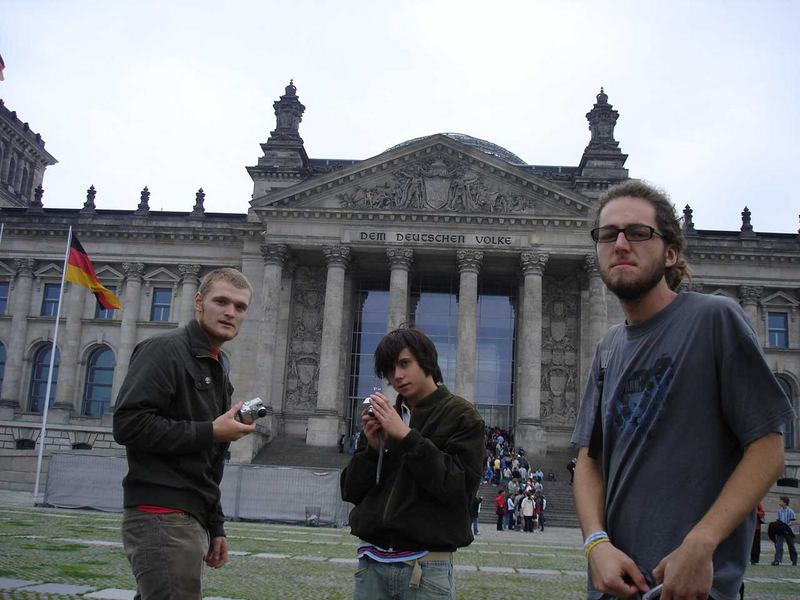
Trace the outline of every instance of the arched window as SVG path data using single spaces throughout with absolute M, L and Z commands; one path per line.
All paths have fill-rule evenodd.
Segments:
M 42 412 L 44 406 L 52 344 L 42 345 L 35 353 L 31 375 L 29 398 L 29 410 L 32 412 Z M 49 402 L 51 407 L 56 395 L 56 388 L 60 358 L 60 352 L 56 349 Z
M 796 440 L 796 422 L 793 420 L 783 427 L 784 443 L 785 449 L 793 449 L 797 447 Z M 787 379 L 781 376 L 777 376 L 777 379 L 781 387 L 788 398 L 793 408 L 797 410 L 795 404 L 791 385 Z
M 0 392 L 2 388 L 4 376 L 4 372 L 6 359 L 6 350 L 4 344 L 0 341 Z
M 87 365 L 86 379 L 84 389 L 83 402 L 81 414 L 88 416 L 100 417 L 110 404 L 111 398 L 113 375 L 115 364 L 113 351 L 108 346 L 101 346 L 93 351 L 90 356 Z

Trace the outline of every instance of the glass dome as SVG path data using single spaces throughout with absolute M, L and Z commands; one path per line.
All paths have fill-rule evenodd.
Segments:
M 509 163 L 517 165 L 522 165 L 527 164 L 519 156 L 500 146 L 491 142 L 468 135 L 459 133 L 443 133 L 439 135 L 444 135 L 454 140 L 475 148 L 486 154 L 499 158 Z M 434 136 L 424 136 L 405 141 L 386 150 L 387 152 L 407 146 L 428 138 L 435 137 Z

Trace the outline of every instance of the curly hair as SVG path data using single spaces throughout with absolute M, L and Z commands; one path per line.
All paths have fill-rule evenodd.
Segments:
M 691 270 L 683 254 L 686 248 L 686 240 L 681 226 L 681 222 L 676 213 L 675 208 L 666 192 L 640 180 L 629 180 L 609 188 L 599 199 L 596 211 L 594 227 L 598 227 L 601 212 L 606 205 L 613 200 L 623 197 L 630 197 L 642 199 L 651 204 L 655 208 L 657 230 L 661 233 L 666 244 L 673 246 L 677 255 L 675 264 L 665 269 L 665 278 L 670 289 L 676 290 L 683 279 L 691 280 Z

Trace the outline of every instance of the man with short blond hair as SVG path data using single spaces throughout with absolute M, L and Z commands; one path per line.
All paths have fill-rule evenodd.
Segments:
M 242 402 L 230 406 L 233 388 L 219 350 L 225 342 L 235 338 L 245 318 L 252 294 L 252 287 L 245 277 L 235 269 L 216 269 L 204 277 L 195 296 L 195 319 L 183 327 L 141 342 L 134 350 L 127 375 L 120 389 L 115 407 L 113 429 L 115 441 L 126 447 L 129 470 L 123 481 L 124 498 L 123 543 L 137 583 L 137 600 L 201 599 L 203 562 L 214 569 L 227 563 L 228 551 L 219 489 L 228 444 L 252 432 L 256 424 L 244 424 L 235 418 Z

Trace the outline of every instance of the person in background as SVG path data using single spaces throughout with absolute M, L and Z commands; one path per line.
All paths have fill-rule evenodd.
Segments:
M 784 495 L 779 497 L 777 520 L 775 523 L 776 527 L 774 531 L 775 541 L 775 556 L 772 565 L 777 566 L 781 564 L 783 557 L 783 544 L 785 540 L 788 547 L 791 564 L 795 566 L 799 563 L 794 541 L 795 535 L 792 524 L 796 519 L 795 512 L 789 506 L 789 497 Z
M 761 538 L 762 524 L 764 523 L 765 515 L 765 511 L 762 502 L 759 501 L 756 512 L 755 530 L 754 533 L 750 556 L 750 561 L 752 565 L 758 564 L 760 560 Z
M 496 527 L 497 531 L 503 531 L 503 526 L 507 509 L 506 498 L 506 493 L 503 488 L 499 488 L 498 493 L 495 499 L 495 513 L 497 518 L 496 523 Z
M 479 528 L 479 521 L 480 509 L 482 502 L 482 497 L 477 495 L 473 500 L 471 508 L 472 530 L 474 536 L 480 535 Z

